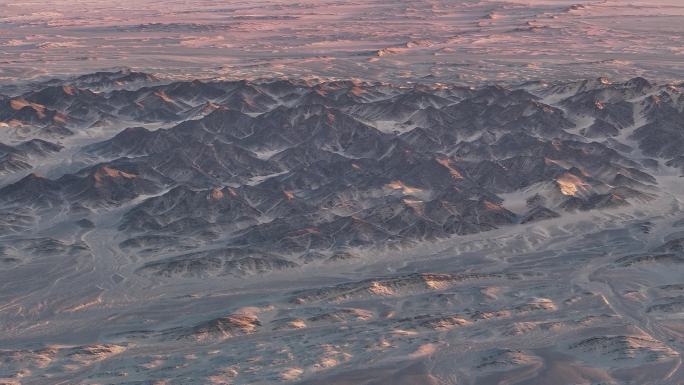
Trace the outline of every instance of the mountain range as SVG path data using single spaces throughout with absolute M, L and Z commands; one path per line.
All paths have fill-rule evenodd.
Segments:
M 311 340 L 326 341 L 325 329 L 343 323 L 349 329 L 334 336 L 351 341 L 299 346 L 298 355 L 314 349 L 305 366 L 284 368 L 277 359 L 279 342 L 260 342 L 270 358 L 236 366 L 227 362 L 219 383 L 265 383 L 302 380 L 306 383 L 353 383 L 354 374 L 334 371 L 345 362 L 362 362 L 372 350 L 401 346 L 383 362 L 366 362 L 386 382 L 398 375 L 386 367 L 392 359 L 416 362 L 416 375 L 427 383 L 445 383 L 446 367 L 427 368 L 421 359 L 434 349 L 448 349 L 429 336 L 465 327 L 473 340 L 487 339 L 483 322 L 503 328 L 488 331 L 511 336 L 548 330 L 538 314 L 564 314 L 553 322 L 572 336 L 562 356 L 595 355 L 621 363 L 603 365 L 601 372 L 575 368 L 565 380 L 621 381 L 643 365 L 657 365 L 649 372 L 663 385 L 683 374 L 672 362 L 681 359 L 681 332 L 669 317 L 659 326 L 631 327 L 623 321 L 642 322 L 653 314 L 674 314 L 681 305 L 681 292 L 653 297 L 653 292 L 614 291 L 614 278 L 634 275 L 644 282 L 661 273 L 671 287 L 657 290 L 676 291 L 677 275 L 662 269 L 663 263 L 681 271 L 681 233 L 662 233 L 680 218 L 680 177 L 684 171 L 684 83 L 654 84 L 641 77 L 619 82 L 606 79 L 554 82 L 532 81 L 513 86 L 401 85 L 353 80 L 324 81 L 272 79 L 246 81 L 208 80 L 168 81 L 145 73 L 122 71 L 98 73 L 7 88 L 0 98 L 0 276 L 0 316 L 3 334 L 0 377 L 29 379 L 27 384 L 79 378 L 86 384 L 101 376 L 105 383 L 190 383 L 192 365 L 167 352 L 160 368 L 144 350 L 190 340 L 200 345 L 184 352 L 219 366 L 202 344 L 233 340 L 249 344 L 249 337 L 274 334 L 291 345 L 297 329 L 312 328 Z M 497 373 L 533 373 L 540 362 L 561 357 L 544 353 L 542 346 L 501 350 L 482 342 L 473 352 L 477 360 L 463 377 L 496 383 Z M 60 346 L 61 328 L 83 311 L 75 330 L 83 346 Z M 584 327 L 595 322 L 616 332 L 597 341 Z M 115 379 L 121 371 L 134 378 L 149 369 L 160 382 Z M 254 287 L 273 280 L 268 302 Z M 222 315 L 214 308 L 223 296 L 234 299 Z M 611 305 L 612 296 L 637 298 L 627 304 Z M 627 316 L 641 301 L 648 310 L 637 316 Z M 546 267 L 546 259 L 565 260 L 568 266 Z M 227 361 L 247 359 L 245 349 L 232 358 L 216 356 Z M 524 317 L 504 331 L 505 319 Z M 144 326 L 136 324 L 134 314 L 145 314 Z M 368 334 L 368 339 L 348 335 L 354 330 Z M 179 310 L 169 319 L 163 318 L 170 307 Z M 563 299 L 561 286 L 576 294 Z M 578 319 L 583 310 L 597 319 Z M 576 250 L 562 243 L 575 238 Z M 36 340 L 55 342 L 36 348 Z M 113 322 L 98 332 L 98 322 Z M 187 302 L 199 294 L 201 305 Z M 282 283 L 295 276 L 296 285 Z M 150 295 L 147 309 L 141 300 Z

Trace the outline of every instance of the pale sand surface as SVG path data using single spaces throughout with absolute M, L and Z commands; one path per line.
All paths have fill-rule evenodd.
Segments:
M 167 1 L 149 0 L 116 2 L 97 0 L 76 1 L 62 0 L 52 1 L 48 9 L 42 1 L 5 2 L 0 13 L 0 82 L 43 76 L 126 66 L 170 76 L 248 78 L 263 76 L 364 78 L 374 80 L 411 80 L 477 83 L 484 81 L 507 82 L 534 79 L 542 79 L 646 76 L 653 80 L 673 79 L 681 74 L 684 66 L 684 4 L 675 0 L 537 0 L 495 1 L 491 0 L 335 1 L 328 0 L 276 1 Z

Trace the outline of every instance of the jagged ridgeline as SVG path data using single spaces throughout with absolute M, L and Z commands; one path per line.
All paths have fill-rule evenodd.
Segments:
M 306 264 L 361 258 L 365 250 L 397 250 L 431 241 L 559 217 L 565 213 L 645 204 L 660 196 L 654 173 L 665 167 L 684 168 L 684 101 L 681 84 L 655 85 L 640 77 L 621 83 L 602 79 L 562 83 L 532 82 L 516 86 L 474 88 L 449 85 L 396 85 L 355 81 L 313 82 L 281 80 L 247 81 L 191 81 L 167 82 L 143 73 L 120 71 L 14 87 L 11 95 L 0 97 L 0 122 L 3 142 L 0 146 L 0 171 L 5 185 L 0 189 L 0 202 L 4 214 L 0 234 L 9 237 L 46 226 L 50 220 L 97 223 L 102 212 L 111 212 L 106 225 L 115 229 L 112 246 L 146 258 L 137 271 L 142 275 L 185 276 L 242 275 L 294 268 Z

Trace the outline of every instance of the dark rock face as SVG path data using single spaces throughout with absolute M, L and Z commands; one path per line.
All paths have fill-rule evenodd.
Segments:
M 92 160 L 84 169 L 49 178 L 32 174 L 0 188 L 0 201 L 6 210 L 27 205 L 41 211 L 62 210 L 83 216 L 94 210 L 121 210 L 118 228 L 122 249 L 154 255 L 164 250 L 175 252 L 143 265 L 139 273 L 166 276 L 236 275 L 285 269 L 316 261 L 337 261 L 355 257 L 360 249 L 390 249 L 457 235 L 471 234 L 504 226 L 557 218 L 567 211 L 619 208 L 657 198 L 656 179 L 649 174 L 659 163 L 684 168 L 684 115 L 679 86 L 657 86 L 639 78 L 623 83 L 592 81 L 520 88 L 398 87 L 384 84 L 343 81 L 314 84 L 291 81 L 188 81 L 163 84 L 151 75 L 126 71 L 97 73 L 63 81 L 53 80 L 21 95 L 0 98 L 0 123 L 35 137 L 22 143 L 0 144 L 0 174 L 18 175 L 32 168 L 33 160 L 49 158 L 64 148 L 45 139 L 89 132 L 116 123 L 138 123 L 112 134 L 109 139 L 85 145 L 75 152 Z M 515 215 L 500 194 L 525 192 L 528 208 Z M 94 224 L 83 219 L 78 225 L 89 230 Z M 142 127 L 148 123 L 160 124 L 162 128 Z M 553 106 L 543 101 L 556 96 Z M 624 136 L 634 142 L 626 146 Z
M 0 175 L 13 173 L 31 169 L 33 160 L 40 159 L 47 157 L 62 150 L 64 146 L 40 139 L 33 139 L 14 145 L 7 145 L 0 142 Z
M 561 215 L 549 209 L 542 206 L 539 206 L 532 209 L 524 215 L 521 219 L 522 224 L 548 219 L 557 218 Z

